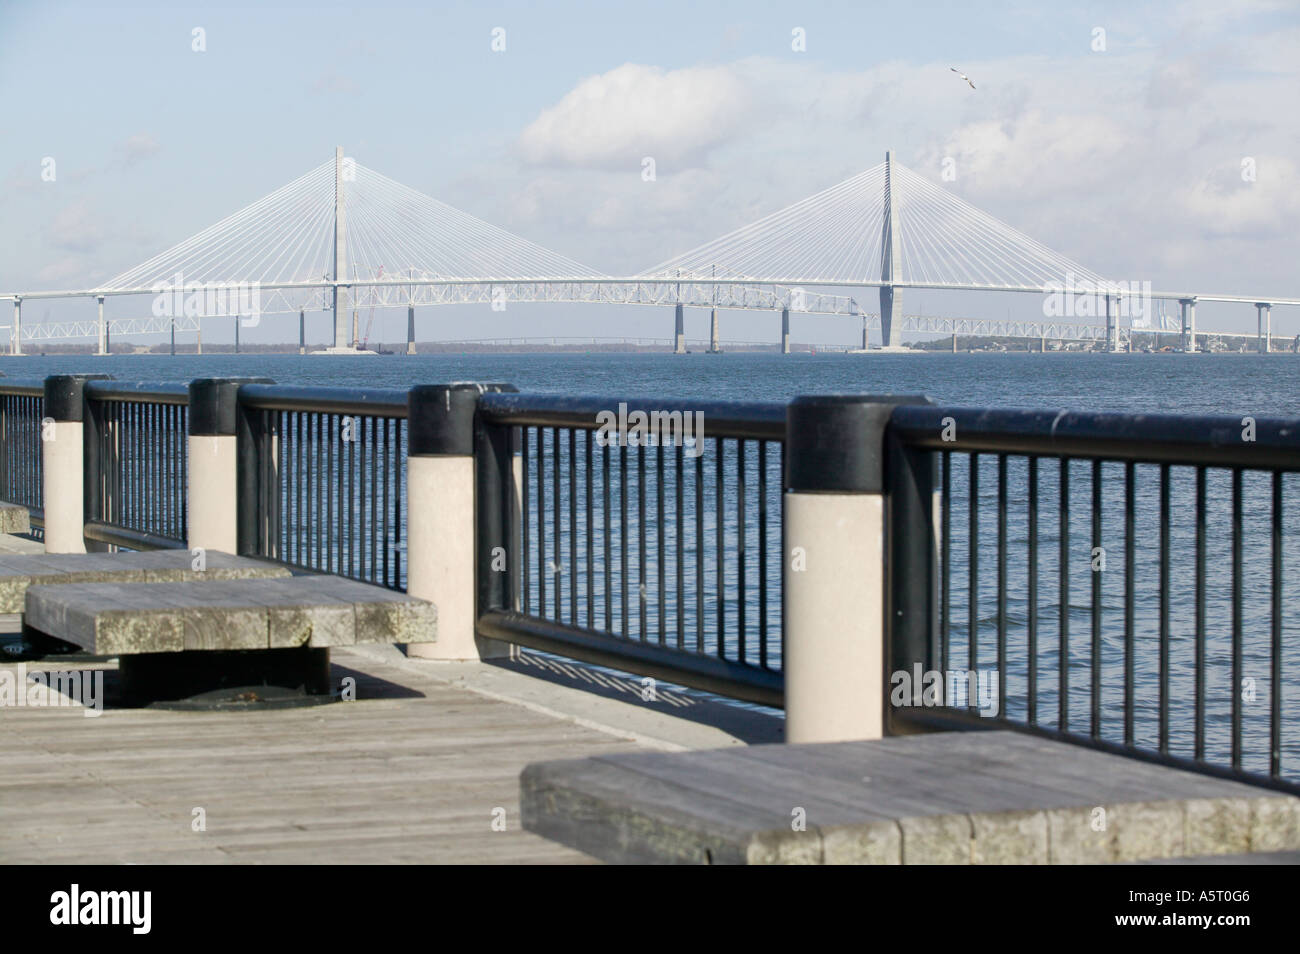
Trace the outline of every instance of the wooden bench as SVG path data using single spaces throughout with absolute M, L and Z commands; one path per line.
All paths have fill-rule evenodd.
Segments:
M 679 753 L 628 753 L 529 765 L 520 776 L 523 827 L 606 861 L 632 863 L 878 863 L 883 864 L 1096 863 L 1300 850 L 1300 799 L 1252 786 L 1009 731 L 935 733 L 848 743 L 758 746 Z
M 33 585 L 107 582 L 130 583 L 178 582 L 200 580 L 218 581 L 238 579 L 290 577 L 290 572 L 285 567 L 266 561 L 207 550 L 203 555 L 202 569 L 194 569 L 195 557 L 189 551 L 180 549 L 143 552 L 72 554 L 0 554 L 0 613 L 23 613 L 27 589 Z
M 392 590 L 333 576 L 310 575 L 273 579 L 204 580 L 168 583 L 71 583 L 29 586 L 26 593 L 24 620 L 26 627 L 97 655 L 180 653 L 195 650 L 237 651 L 345 646 L 360 643 L 433 642 L 436 635 L 436 609 L 432 604 Z
M 9 534 L 26 534 L 31 532 L 30 515 L 27 507 L 23 505 L 0 501 L 0 533 Z

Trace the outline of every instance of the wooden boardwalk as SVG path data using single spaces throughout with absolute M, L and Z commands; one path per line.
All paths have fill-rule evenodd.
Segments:
M 87 718 L 79 707 L 0 709 L 0 863 L 584 863 L 592 858 L 520 829 L 519 774 L 526 763 L 638 749 L 637 742 L 461 688 L 411 670 L 412 664 L 388 664 L 346 649 L 333 651 L 335 683 L 349 675 L 357 679 L 357 701 L 280 711 L 210 712 L 108 708 L 97 718 Z M 192 831 L 196 808 L 204 810 L 206 831 Z M 506 831 L 492 830 L 497 809 L 504 809 Z M 110 702 L 117 674 L 109 670 L 105 683 Z

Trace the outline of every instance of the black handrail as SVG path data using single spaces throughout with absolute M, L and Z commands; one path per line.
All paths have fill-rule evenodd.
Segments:
M 926 450 L 1094 458 L 1152 463 L 1300 470 L 1300 419 L 1253 418 L 1219 415 L 1132 414 L 1108 412 L 1056 411 L 903 405 L 893 411 L 889 430 L 906 444 Z
M 365 415 L 404 419 L 407 415 L 407 389 L 294 386 L 263 384 L 248 384 L 241 387 L 239 393 L 240 405 L 251 410 L 259 410 L 351 415 Z
M 479 413 L 492 423 L 525 426 L 572 428 L 595 430 L 601 426 L 596 416 L 608 413 L 617 414 L 621 405 L 626 405 L 627 411 L 699 413 L 703 415 L 704 430 L 702 436 L 781 441 L 785 435 L 786 404 L 771 402 L 723 402 L 639 397 L 578 396 L 508 393 L 485 393 L 479 397 Z
M 83 393 L 87 400 L 106 402 L 161 404 L 171 405 L 188 405 L 188 385 L 172 383 L 130 383 L 107 379 L 94 379 L 86 382 Z

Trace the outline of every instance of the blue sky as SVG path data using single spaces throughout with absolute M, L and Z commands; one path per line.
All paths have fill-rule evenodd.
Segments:
M 338 143 L 361 163 L 466 211 L 607 272 L 638 271 L 879 162 L 885 149 L 937 182 L 943 158 L 956 158 L 956 193 L 1071 257 L 1120 280 L 1149 279 L 1157 287 L 1253 294 L 1300 295 L 1295 217 L 1300 212 L 1299 15 L 1293 3 L 1130 4 L 598 3 L 375 4 L 365 8 L 318 3 L 222 5 L 25 3 L 0 0 L 0 95 L 6 117 L 0 156 L 0 291 L 91 286 L 200 230 L 329 158 Z M 520 308 L 501 314 L 452 309 L 439 317 L 446 338 L 497 333 L 665 335 L 666 317 L 648 309 Z M 971 314 L 1003 305 L 930 296 L 924 308 Z M 657 156 L 657 182 L 646 184 L 639 173 L 643 155 Z M 293 331 L 268 323 L 249 336 L 285 340 Z M 1244 157 L 1255 160 L 1259 177 L 1244 183 L 1238 173 Z M 946 68 L 962 67 L 978 84 L 973 94 Z M 46 156 L 57 160 L 57 181 L 40 178 Z M 795 27 L 806 31 L 807 51 L 790 49 Z M 495 27 L 505 29 L 506 51 L 490 49 Z M 1285 331 L 1300 320 L 1279 309 L 1274 320 Z M 205 30 L 206 52 L 191 50 L 195 27 Z M 82 304 L 50 307 L 53 316 L 80 314 Z M 1096 28 L 1105 30 L 1105 51 L 1092 50 Z M 393 313 L 380 326 L 398 329 L 405 315 Z

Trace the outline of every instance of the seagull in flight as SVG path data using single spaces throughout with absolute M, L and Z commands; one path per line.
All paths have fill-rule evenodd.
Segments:
M 976 88 L 975 86 L 968 76 L 955 68 L 950 68 L 951 71 L 958 74 L 960 78 L 966 81 L 972 90 Z

